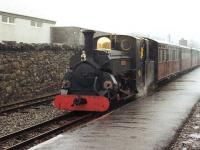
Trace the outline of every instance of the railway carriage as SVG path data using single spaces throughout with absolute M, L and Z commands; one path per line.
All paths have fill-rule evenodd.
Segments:
M 154 73 L 154 78 L 155 84 L 156 84 L 174 77 L 175 76 L 179 74 L 190 70 L 198 66 L 199 66 L 200 59 L 199 54 L 199 50 L 195 49 L 192 49 L 188 47 L 183 46 L 179 46 L 172 44 L 167 43 L 158 41 L 152 39 L 146 38 L 149 44 L 150 54 L 151 55 L 153 56 L 152 61 L 153 59 L 155 64 Z
M 182 72 L 187 71 L 191 68 L 191 63 L 192 59 L 191 54 L 191 49 L 187 47 L 181 46 L 180 45 L 181 53 L 181 70 Z
M 198 65 L 198 61 L 199 51 L 195 50 L 196 49 L 191 49 L 191 67 L 194 68 Z
M 180 69 L 180 51 L 178 46 L 172 45 L 161 43 L 159 43 L 158 46 L 158 80 L 162 80 L 170 77 L 171 76 L 175 75 L 175 74 L 179 73 Z

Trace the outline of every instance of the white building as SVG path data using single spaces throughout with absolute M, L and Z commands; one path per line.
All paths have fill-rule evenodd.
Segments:
M 54 21 L 38 18 L 22 15 L 12 13 L 4 12 L 0 11 L 0 42 L 5 41 L 12 41 L 28 43 L 50 43 L 50 27 L 55 26 L 56 22 Z

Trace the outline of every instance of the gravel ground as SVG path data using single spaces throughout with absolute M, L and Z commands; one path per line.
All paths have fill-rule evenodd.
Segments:
M 175 138 L 175 143 L 171 146 L 170 150 L 200 150 L 200 100 L 195 106 L 191 114 L 191 115 L 186 122 L 183 127 L 178 134 L 178 136 L 176 140 Z
M 62 112 L 54 108 L 53 107 L 52 105 L 48 104 L 49 105 L 45 105 L 35 106 L 31 108 L 21 110 L 18 112 L 2 115 L 0 117 L 0 137 L 25 128 L 35 125 L 44 121 L 46 121 L 55 117 L 62 114 Z

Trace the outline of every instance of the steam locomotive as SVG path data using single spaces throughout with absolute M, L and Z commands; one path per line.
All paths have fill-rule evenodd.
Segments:
M 74 111 L 86 111 L 103 112 L 108 110 L 113 105 L 121 101 L 124 101 L 133 96 L 143 95 L 149 91 L 156 88 L 160 82 L 173 77 L 181 73 L 196 67 L 200 65 L 200 51 L 186 47 L 182 47 L 161 42 L 156 41 L 148 38 L 141 38 L 125 35 L 106 35 L 93 38 L 95 32 L 91 30 L 85 30 L 83 32 L 85 39 L 85 46 L 84 50 L 80 51 L 70 59 L 70 64 L 65 75 L 60 95 L 55 97 L 54 104 L 58 109 Z

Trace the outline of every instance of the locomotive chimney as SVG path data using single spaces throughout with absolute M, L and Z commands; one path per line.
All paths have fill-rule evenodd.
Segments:
M 92 50 L 93 48 L 93 38 L 95 31 L 91 30 L 84 30 L 83 32 L 85 41 L 84 45 L 85 44 L 84 48 L 86 52 Z

